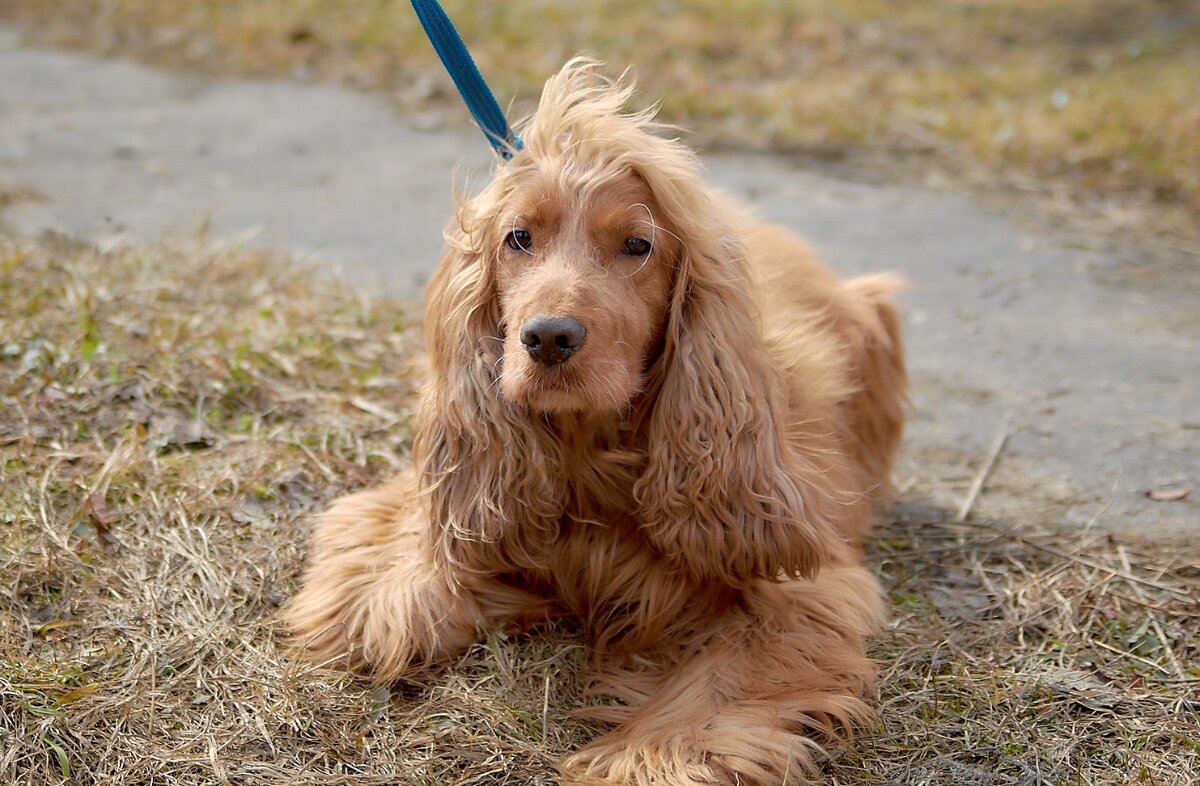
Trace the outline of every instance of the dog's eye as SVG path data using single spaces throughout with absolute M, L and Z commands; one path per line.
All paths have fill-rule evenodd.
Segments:
M 531 233 L 527 230 L 521 230 L 517 229 L 510 232 L 505 239 L 505 243 L 510 250 L 526 253 L 532 253 L 532 238 Z
M 632 256 L 640 257 L 648 255 L 652 249 L 651 243 L 644 239 L 637 237 L 630 237 L 625 240 L 622 247 L 622 253 Z

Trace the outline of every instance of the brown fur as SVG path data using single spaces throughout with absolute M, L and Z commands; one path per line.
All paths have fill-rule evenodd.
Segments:
M 594 63 L 576 59 L 547 83 L 538 112 L 523 131 L 525 145 L 480 194 L 463 204 L 426 298 L 430 375 L 421 403 L 413 467 L 386 486 L 340 499 L 318 523 L 310 572 L 285 617 L 313 659 L 346 658 L 387 681 L 459 654 L 487 628 L 525 629 L 555 614 L 581 618 L 591 644 L 596 685 L 613 702 L 590 711 L 616 728 L 561 763 L 565 782 L 576 784 L 775 784 L 812 768 L 823 742 L 846 734 L 871 714 L 862 697 L 875 675 L 863 642 L 885 617 L 879 587 L 860 562 L 870 497 L 884 490 L 902 427 L 905 371 L 890 276 L 839 281 L 790 233 L 749 219 L 703 184 L 694 156 L 678 142 L 658 137 L 648 115 L 621 114 L 633 88 L 600 79 Z M 587 341 L 569 361 L 550 369 L 533 361 L 517 336 L 534 313 L 573 317 L 587 327 Z M 631 236 L 652 241 L 653 251 L 640 257 L 623 252 Z M 529 232 L 529 254 L 505 241 L 517 229 Z

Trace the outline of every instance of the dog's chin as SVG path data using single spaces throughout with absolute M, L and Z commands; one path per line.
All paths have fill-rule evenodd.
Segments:
M 506 399 L 533 412 L 544 413 L 568 413 L 572 412 L 615 413 L 623 409 L 637 392 L 637 385 L 621 384 L 635 380 L 616 380 L 611 376 L 599 382 L 596 375 L 585 373 L 578 368 L 557 367 L 546 369 L 531 363 L 522 363 L 518 369 L 506 368 L 501 377 L 500 391 Z
M 589 402 L 583 397 L 573 391 L 565 390 L 542 390 L 523 397 L 522 404 L 528 409 L 535 412 L 554 413 L 580 412 L 589 409 Z

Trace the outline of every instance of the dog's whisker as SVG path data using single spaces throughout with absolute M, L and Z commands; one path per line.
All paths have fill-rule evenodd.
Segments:
M 639 266 L 625 277 L 631 278 L 641 272 L 646 266 L 656 247 L 656 240 L 657 226 L 651 208 L 644 203 L 635 203 L 631 208 L 643 208 L 649 217 L 649 225 L 651 229 L 651 236 L 649 241 L 651 250 L 646 254 Z
M 663 226 L 658 225 L 658 229 L 682 244 L 684 241 L 679 235 Z
M 488 386 L 488 392 L 492 391 L 502 384 L 505 371 L 504 356 L 502 353 L 491 365 L 490 372 L 492 379 Z

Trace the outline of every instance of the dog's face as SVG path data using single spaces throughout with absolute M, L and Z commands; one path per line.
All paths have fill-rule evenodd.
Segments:
M 641 389 L 648 358 L 660 338 L 679 244 L 670 228 L 662 224 L 651 188 L 632 171 L 615 172 L 582 184 L 560 176 L 553 165 L 544 163 L 517 171 L 488 235 L 502 321 L 503 353 L 500 370 L 500 393 L 511 401 L 539 412 L 571 411 L 612 412 L 622 410 Z

